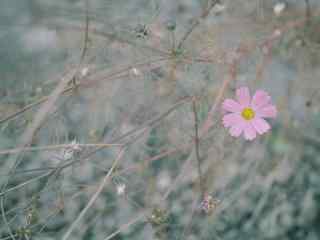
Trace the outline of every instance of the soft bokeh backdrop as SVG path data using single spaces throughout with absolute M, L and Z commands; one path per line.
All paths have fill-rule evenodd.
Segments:
M 251 239 L 320 240 L 320 2 L 316 0 L 220 0 L 59 0 L 2 0 L 0 12 L 0 239 L 75 239 L 80 240 L 135 239 L 246 240 Z M 279 111 L 278 118 L 271 122 L 272 131 L 250 142 L 230 136 L 221 123 L 222 113 L 220 103 L 226 97 L 233 97 L 236 87 L 247 85 L 252 91 L 263 89 L 269 92 Z M 200 208 L 204 197 L 210 200 L 213 208 L 207 213 Z M 64 89 L 50 106 L 49 101 L 65 79 Z M 196 129 L 200 130 L 200 141 L 194 142 Z M 38 124 L 33 125 L 45 111 L 44 118 Z M 199 161 L 201 169 L 199 178 Z

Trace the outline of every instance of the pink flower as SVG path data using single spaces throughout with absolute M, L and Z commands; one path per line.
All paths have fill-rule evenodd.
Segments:
M 270 103 L 271 98 L 268 93 L 262 90 L 258 90 L 251 99 L 248 87 L 242 87 L 237 89 L 236 93 L 238 102 L 232 99 L 225 99 L 222 105 L 223 109 L 229 112 L 223 118 L 223 125 L 227 128 L 229 128 L 230 136 L 239 137 L 243 131 L 245 140 L 251 140 L 256 139 L 257 133 L 261 135 L 269 131 L 271 127 L 267 121 L 263 118 L 275 118 L 277 114 L 277 110 L 275 106 Z

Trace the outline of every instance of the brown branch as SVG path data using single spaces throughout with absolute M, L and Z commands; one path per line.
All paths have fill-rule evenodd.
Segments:
M 63 235 L 62 240 L 67 240 L 71 234 L 75 229 L 85 215 L 86 213 L 89 209 L 94 203 L 97 199 L 103 190 L 106 185 L 110 182 L 110 178 L 116 168 L 119 163 L 120 159 L 122 158 L 124 153 L 124 149 L 121 149 L 118 154 L 117 158 L 116 158 L 107 174 L 105 176 L 100 183 L 98 188 L 89 201 L 85 207 L 80 213 L 75 220 L 68 229 L 66 233 Z
M 0 155 L 9 154 L 16 154 L 22 151 L 26 152 L 27 151 L 44 151 L 55 150 L 63 148 L 69 148 L 73 146 L 72 144 L 60 144 L 56 145 L 52 145 L 35 147 L 31 147 L 17 148 L 0 150 Z M 77 146 L 82 147 L 101 147 L 105 148 L 110 147 L 120 147 L 124 145 L 120 144 L 115 144 L 101 143 L 98 143 L 94 144 L 77 144 Z
M 88 48 L 89 36 L 89 0 L 86 0 L 85 2 L 86 6 L 86 10 L 85 8 L 86 14 L 85 27 L 84 42 L 82 50 L 81 59 L 80 61 L 83 62 L 84 59 Z
M 200 153 L 199 146 L 199 139 L 198 128 L 199 122 L 197 114 L 196 102 L 194 98 L 192 102 L 192 106 L 194 117 L 194 124 L 195 134 L 194 141 L 196 157 L 198 170 L 199 184 L 201 196 L 204 196 L 205 192 L 205 188 L 203 184 L 202 178 L 201 163 Z
M 84 82 L 79 82 L 74 85 L 71 86 L 64 89 L 61 93 L 61 95 L 67 94 L 76 88 L 87 88 L 104 80 L 109 80 L 122 79 L 122 78 L 127 76 L 127 72 L 131 70 L 132 69 L 132 65 L 128 66 L 126 66 L 121 69 L 117 71 L 112 72 L 107 75 L 100 78 L 99 78 Z M 0 119 L 0 125 L 6 122 L 14 119 L 19 116 L 25 112 L 30 110 L 35 107 L 44 103 L 49 100 L 49 96 L 45 96 L 38 100 L 7 116 L 2 119 Z M 144 67 L 145 65 L 149 65 L 153 63 L 169 60 L 169 56 L 168 58 L 163 58 L 152 60 L 148 60 L 147 62 L 143 62 L 135 64 L 134 67 Z
M 220 0 L 212 0 L 211 4 L 207 4 L 209 5 L 203 12 L 199 18 L 195 20 L 194 21 L 192 25 L 188 30 L 183 36 L 179 43 L 178 42 L 177 49 L 181 49 L 182 46 L 187 39 L 196 28 L 200 25 L 201 21 L 202 20 L 206 18 L 210 13 L 212 9 L 213 9 L 216 4 L 220 3 Z

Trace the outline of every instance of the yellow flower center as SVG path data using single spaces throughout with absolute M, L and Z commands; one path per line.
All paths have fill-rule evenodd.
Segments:
M 254 118 L 255 117 L 255 113 L 253 109 L 251 108 L 244 108 L 241 114 L 244 119 L 246 120 L 250 120 Z

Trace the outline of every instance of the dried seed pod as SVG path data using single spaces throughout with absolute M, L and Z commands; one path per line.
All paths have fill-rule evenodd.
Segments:
M 152 212 L 149 218 L 148 218 L 150 223 L 154 226 L 158 226 L 164 224 L 168 221 L 169 215 L 167 211 L 158 207 L 155 207 L 152 211 Z
M 204 213 L 209 215 L 213 213 L 213 212 L 220 203 L 221 201 L 218 199 L 214 198 L 210 195 L 205 195 L 201 203 L 200 204 L 200 208 Z

